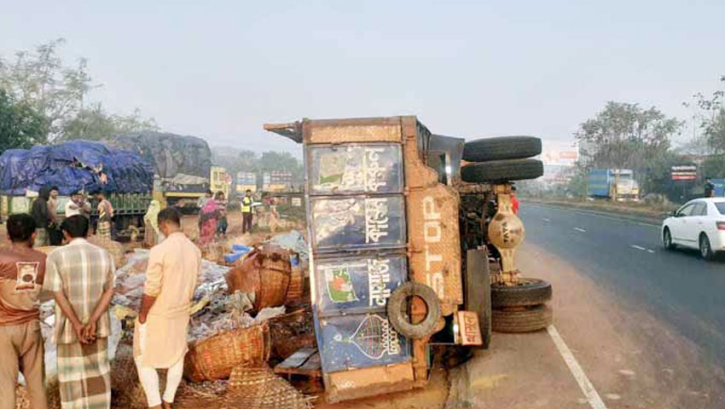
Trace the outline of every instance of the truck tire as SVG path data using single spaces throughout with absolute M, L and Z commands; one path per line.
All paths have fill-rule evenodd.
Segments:
M 491 282 L 488 255 L 486 249 L 473 249 L 467 251 L 465 278 L 464 287 L 465 291 L 464 308 L 467 311 L 472 311 L 477 313 L 482 339 L 482 345 L 475 348 L 488 349 L 491 338 L 491 311 L 492 307 L 491 300 Z
M 523 159 L 533 157 L 542 153 L 542 144 L 541 139 L 530 136 L 504 136 L 506 137 L 483 138 L 465 143 L 462 157 L 464 161 L 473 162 L 482 162 L 513 159 Z
M 543 280 L 532 278 L 525 278 L 521 280 L 521 285 L 515 286 L 511 286 L 491 285 L 491 303 L 493 308 L 517 307 L 532 306 L 543 304 L 551 300 L 552 296 L 552 287 L 550 283 Z
M 538 305 L 519 310 L 498 310 L 494 309 L 492 316 L 493 331 L 503 333 L 522 333 L 538 331 L 546 328 L 552 323 L 553 315 L 551 307 L 545 304 Z
M 496 183 L 519 180 L 535 179 L 542 176 L 544 172 L 543 164 L 540 160 L 528 159 L 519 159 L 517 160 L 508 160 L 478 163 L 471 163 L 466 165 L 461 168 L 461 176 L 463 181 L 471 183 L 485 184 L 486 183 Z
M 433 289 L 423 283 L 415 282 L 406 282 L 394 290 L 388 301 L 387 309 L 389 321 L 396 331 L 407 338 L 416 339 L 423 338 L 432 334 L 441 316 L 441 311 L 440 302 L 438 296 Z M 415 324 L 411 323 L 408 319 L 408 314 L 404 312 L 408 299 L 415 296 L 422 299 L 425 303 L 427 307 L 426 317 L 419 323 Z

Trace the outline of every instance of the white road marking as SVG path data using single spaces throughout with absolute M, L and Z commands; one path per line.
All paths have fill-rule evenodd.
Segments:
M 631 245 L 632 248 L 643 251 L 646 251 L 647 249 L 643 247 L 635 245 Z
M 655 253 L 655 251 L 650 249 L 648 249 L 647 252 L 653 254 Z
M 588 402 L 593 409 L 608 409 L 574 356 L 554 326 L 555 325 L 550 325 L 547 330 L 557 348 L 585 396 Z
M 541 219 L 545 222 L 547 222 L 547 223 L 551 221 L 551 220 L 547 218 L 546 218 Z
M 586 230 L 581 228 L 575 227 L 574 230 L 585 233 L 586 231 Z

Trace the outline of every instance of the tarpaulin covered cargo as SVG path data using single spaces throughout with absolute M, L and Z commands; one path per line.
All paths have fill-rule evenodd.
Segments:
M 153 132 L 139 132 L 122 135 L 114 135 L 103 141 L 109 145 L 121 149 L 126 149 L 134 151 L 150 162 L 156 174 L 162 179 L 166 180 L 171 179 L 180 174 L 195 176 L 207 179 L 209 178 L 212 161 L 211 149 L 206 141 L 198 137 L 177 135 L 169 133 Z
M 83 189 L 89 192 L 100 191 L 119 193 L 137 193 L 150 192 L 153 187 L 153 170 L 149 162 L 143 159 L 135 152 L 110 148 L 102 143 L 86 141 L 73 141 L 57 145 L 34 147 L 28 150 L 7 150 L 0 157 L 0 194 L 9 195 L 23 195 L 28 191 L 37 191 L 42 187 L 58 186 L 62 195 L 69 195 L 74 191 Z

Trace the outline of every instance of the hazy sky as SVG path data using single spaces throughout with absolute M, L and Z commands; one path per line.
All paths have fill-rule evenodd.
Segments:
M 262 124 L 309 118 L 415 115 L 435 133 L 471 137 L 529 133 L 550 140 L 570 139 L 578 124 L 595 114 L 609 100 L 655 105 L 669 114 L 686 119 L 690 112 L 680 104 L 696 91 L 713 91 L 725 69 L 725 0 L 700 1 L 635 0 L 583 1 L 300 1 L 64 1 L 2 0 L 0 10 L 0 54 L 5 55 L 62 36 L 68 41 L 63 54 L 69 60 L 87 56 L 91 74 L 103 87 L 91 95 L 111 111 L 128 115 L 137 106 L 167 131 L 200 136 L 215 145 L 228 145 L 240 148 L 296 150 L 295 144 L 262 130 Z

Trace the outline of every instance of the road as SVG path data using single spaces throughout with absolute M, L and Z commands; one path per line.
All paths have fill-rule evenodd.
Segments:
M 554 322 L 547 330 L 528 334 L 493 334 L 491 348 L 477 353 L 465 366 L 454 370 L 448 408 L 486 408 L 505 407 L 511 409 L 556 408 L 628 409 L 632 408 L 717 409 L 725 407 L 725 306 L 725 262 L 705 262 L 694 252 L 668 252 L 661 247 L 659 226 L 585 211 L 544 206 L 523 201 L 520 214 L 527 230 L 525 243 L 517 250 L 516 265 L 525 276 L 539 278 L 552 282 Z
M 521 217 L 527 230 L 527 241 L 565 260 L 600 286 L 608 289 L 647 311 L 675 329 L 683 336 L 696 344 L 707 358 L 720 366 L 725 366 L 725 261 L 707 262 L 699 258 L 696 252 L 671 252 L 664 249 L 660 241 L 660 226 L 575 210 L 548 207 L 526 203 L 522 208 Z

